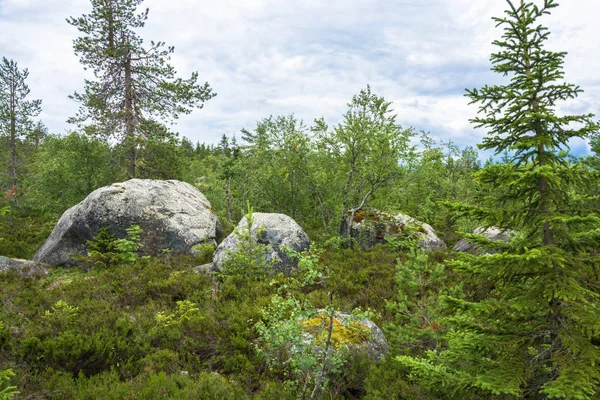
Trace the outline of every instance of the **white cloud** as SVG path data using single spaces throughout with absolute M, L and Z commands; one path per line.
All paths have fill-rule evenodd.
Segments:
M 207 103 L 203 109 L 181 118 L 174 129 L 195 141 L 216 142 L 223 133 L 232 134 L 272 114 L 295 114 L 309 125 L 314 117 L 324 116 L 331 125 L 339 120 L 353 94 L 370 83 L 375 93 L 391 101 L 402 125 L 431 131 L 434 135 L 466 145 L 478 143 L 483 132 L 473 130 L 467 119 L 475 116 L 477 106 L 468 106 L 463 89 L 503 80 L 489 71 L 489 55 L 493 48 L 491 42 L 502 35 L 490 17 L 501 16 L 506 2 L 495 0 L 376 0 L 334 1 L 310 0 L 295 2 L 280 0 L 145 0 L 151 14 L 142 35 L 149 40 L 160 40 L 176 47 L 172 63 L 184 77 L 197 70 L 202 81 L 208 81 L 218 95 Z M 65 18 L 89 12 L 91 6 L 88 0 L 0 0 L 0 55 L 15 59 L 21 67 L 29 67 L 32 97 L 43 99 L 43 118 L 52 131 L 61 132 L 70 127 L 64 122 L 77 111 L 77 105 L 66 97 L 82 87 L 85 74 L 70 46 L 79 32 L 65 22 Z M 565 63 L 566 79 L 587 90 L 578 99 L 565 105 L 562 109 L 597 113 L 600 100 L 600 79 L 597 74 L 600 57 L 600 27 L 595 20 L 600 4 L 591 0 L 563 3 L 544 21 L 551 29 L 550 49 L 570 51 Z

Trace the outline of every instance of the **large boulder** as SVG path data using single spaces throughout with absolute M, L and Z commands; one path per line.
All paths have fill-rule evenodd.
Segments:
M 479 227 L 474 230 L 473 234 L 482 236 L 489 240 L 507 242 L 518 233 L 509 229 L 503 229 L 493 226 L 487 228 Z M 454 251 L 458 252 L 475 253 L 480 254 L 484 253 L 478 246 L 477 244 L 464 238 L 457 242 L 453 248 Z M 497 251 L 489 251 L 485 254 L 492 254 Z
M 27 277 L 40 276 L 47 275 L 48 271 L 45 266 L 37 262 L 21 259 L 9 258 L 4 256 L 0 256 L 0 272 L 5 272 L 16 271 L 16 273 L 22 276 Z
M 141 254 L 158 255 L 165 248 L 174 253 L 193 254 L 196 246 L 207 243 L 215 245 L 221 233 L 221 227 L 216 215 L 212 212 L 210 203 L 202 193 L 190 184 L 174 180 L 152 180 L 132 179 L 127 181 L 100 188 L 91 193 L 85 200 L 67 210 L 60 219 L 48 239 L 35 255 L 33 260 L 56 266 L 73 266 L 72 254 L 86 254 L 86 243 L 105 225 L 118 238 L 126 238 L 126 229 L 135 223 L 144 231 L 141 236 Z
M 273 268 L 275 269 L 288 271 L 295 267 L 295 263 L 288 255 L 284 248 L 292 249 L 298 252 L 307 250 L 310 246 L 310 241 L 307 235 L 299 225 L 290 217 L 284 214 L 270 213 L 252 213 L 253 220 L 250 230 L 253 239 L 257 244 L 266 246 L 266 263 L 269 264 L 273 263 Z M 216 249 L 213 258 L 213 269 L 220 270 L 232 253 L 238 251 L 241 241 L 241 235 L 244 231 L 248 232 L 248 221 L 246 215 L 238 224 L 234 231 L 222 241 Z
M 376 210 L 367 210 L 361 209 L 353 214 L 348 212 L 342 222 L 340 230 L 342 235 L 354 238 L 362 248 L 369 248 L 379 243 L 384 244 L 389 239 L 395 238 L 399 240 L 415 239 L 420 248 L 427 251 L 446 248 L 446 244 L 437 236 L 433 228 L 429 225 L 404 214 L 398 214 L 394 215 Z

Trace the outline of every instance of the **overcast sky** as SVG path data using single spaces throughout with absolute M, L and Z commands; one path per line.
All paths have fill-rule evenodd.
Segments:
M 224 134 L 232 135 L 244 128 L 252 129 L 258 121 L 268 116 L 293 113 L 310 125 L 314 118 L 323 116 L 330 125 L 338 123 L 352 96 L 370 84 L 374 92 L 391 102 L 402 126 L 424 130 L 445 141 L 451 140 L 461 145 L 475 145 L 486 132 L 473 130 L 468 120 L 476 115 L 477 106 L 468 106 L 464 89 L 502 82 L 502 77 L 490 72 L 489 54 L 495 49 L 490 43 L 501 36 L 501 28 L 495 28 L 491 17 L 501 15 L 507 4 L 503 0 L 147 0 L 142 4 L 150 8 L 149 19 L 140 34 L 147 40 L 160 40 L 176 47 L 172 63 L 183 78 L 198 70 L 200 79 L 209 83 L 218 96 L 206 103 L 204 108 L 181 118 L 173 129 L 194 141 L 214 143 Z M 62 133 L 74 128 L 65 121 L 76 112 L 78 105 L 67 96 L 82 89 L 85 73 L 72 49 L 72 42 L 79 32 L 64 21 L 68 16 L 78 16 L 91 10 L 89 0 L 0 0 L 0 56 L 11 58 L 30 71 L 29 83 L 32 97 L 43 99 L 42 119 L 52 133 Z M 600 95 L 600 0 L 561 0 L 561 5 L 542 21 L 552 32 L 548 46 L 552 50 L 568 51 L 565 67 L 567 81 L 581 86 L 585 91 L 579 98 L 564 105 L 559 111 L 599 113 Z M 585 151 L 585 143 L 573 143 L 573 150 L 578 153 Z

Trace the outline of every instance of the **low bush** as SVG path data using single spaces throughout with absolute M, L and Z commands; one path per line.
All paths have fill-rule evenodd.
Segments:
M 71 269 L 52 269 L 45 277 L 23 278 L 12 272 L 1 273 L 0 298 L 0 371 L 10 369 L 16 374 L 11 381 L 25 398 L 105 398 L 110 399 L 149 398 L 229 398 L 288 399 L 297 398 L 302 385 L 307 382 L 313 390 L 303 391 L 309 397 L 317 384 L 316 398 L 423 398 L 397 365 L 384 360 L 378 365 L 365 356 L 351 351 L 344 353 L 343 362 L 327 364 L 327 374 L 322 376 L 320 353 L 313 350 L 312 367 L 301 366 L 293 374 L 288 363 L 272 362 L 256 351 L 257 347 L 276 343 L 257 324 L 262 321 L 269 332 L 275 335 L 288 314 L 277 314 L 273 300 L 280 299 L 280 305 L 294 298 L 306 313 L 305 321 L 319 317 L 318 309 L 348 311 L 358 308 L 380 311 L 379 315 L 370 317 L 387 332 L 392 355 L 405 354 L 409 345 L 413 355 L 428 346 L 426 338 L 408 339 L 416 331 L 421 332 L 421 290 L 413 283 L 426 278 L 431 281 L 426 292 L 427 313 L 437 314 L 435 290 L 447 291 L 452 281 L 450 273 L 437 265 L 441 256 L 432 255 L 424 267 L 406 254 L 380 245 L 368 251 L 338 248 L 334 243 L 317 252 L 318 244 L 308 255 L 298 255 L 300 269 L 287 275 L 265 268 L 258 274 L 247 274 L 248 264 L 257 261 L 246 253 L 233 257 L 232 266 L 226 274 L 213 277 L 193 271 L 198 258 L 168 254 L 158 258 L 112 259 Z M 309 333 L 301 322 L 295 322 L 299 334 Z M 414 316 L 407 319 L 399 311 L 402 307 Z M 112 249 L 97 247 L 102 256 Z M 322 345 L 327 340 L 321 335 L 315 335 Z M 319 268 L 301 268 L 309 264 Z M 264 314 L 270 307 L 271 316 Z

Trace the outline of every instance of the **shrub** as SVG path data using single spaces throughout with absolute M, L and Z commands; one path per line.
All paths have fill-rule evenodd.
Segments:
M 314 248 L 308 253 L 290 253 L 298 259 L 299 273 L 286 277 L 281 276 L 270 284 L 278 286 L 278 291 L 271 299 L 271 306 L 263 310 L 262 320 L 255 324 L 259 336 L 256 346 L 257 353 L 264 360 L 272 372 L 283 375 L 286 387 L 300 398 L 318 398 L 328 387 L 332 377 L 340 373 L 342 367 L 346 362 L 350 344 L 364 341 L 366 333 L 359 322 L 346 322 L 342 324 L 335 316 L 335 308 L 332 301 L 333 294 L 329 292 L 329 303 L 324 311 L 319 311 L 305 298 L 298 297 L 298 291 L 311 286 L 318 285 L 326 288 L 327 270 L 319 262 L 320 251 Z M 359 321 L 363 316 L 357 316 Z
M 238 249 L 228 252 L 220 271 L 215 274 L 222 281 L 229 277 L 242 276 L 252 281 L 257 281 L 265 278 L 267 274 L 271 271 L 272 267 L 276 260 L 273 259 L 271 263 L 267 262 L 267 257 L 269 252 L 268 245 L 260 244 L 255 240 L 254 236 L 259 237 L 263 234 L 265 228 L 259 228 L 253 236 L 252 231 L 252 226 L 254 222 L 253 212 L 248 202 L 248 212 L 245 217 L 246 225 L 240 230 L 235 231 L 239 241 Z
M 99 230 L 92 240 L 87 240 L 87 248 L 88 252 L 87 256 L 73 256 L 76 260 L 93 266 L 104 267 L 113 266 L 122 263 L 131 263 L 138 259 L 137 251 L 142 247 L 141 240 L 141 235 L 144 231 L 137 225 L 134 224 L 126 228 L 127 238 L 118 239 L 112 234 L 107 226 Z
M 9 400 L 20 392 L 16 390 L 16 386 L 11 386 L 10 383 L 11 378 L 15 376 L 14 372 L 10 369 L 6 370 L 0 372 L 0 400 Z

